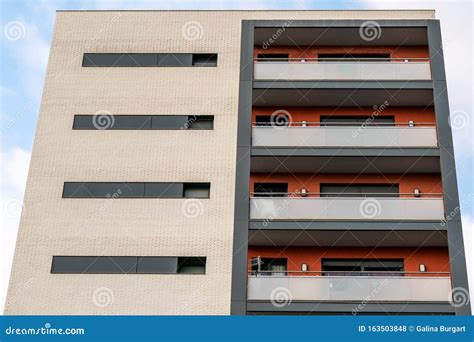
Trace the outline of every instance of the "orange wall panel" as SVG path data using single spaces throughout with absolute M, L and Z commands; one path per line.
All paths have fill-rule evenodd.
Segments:
M 399 189 L 400 193 L 412 193 L 414 188 L 419 188 L 422 193 L 442 193 L 442 181 L 439 174 L 316 174 L 309 174 L 305 173 L 299 174 L 264 174 L 252 173 L 250 179 L 250 192 L 253 192 L 255 182 L 284 182 L 288 183 L 288 192 L 296 192 L 305 187 L 309 192 L 316 193 L 320 193 L 320 183 L 345 184 L 372 184 L 376 183 L 395 184 L 399 184 Z
M 378 110 L 371 107 L 287 107 L 283 108 L 271 107 L 254 107 L 252 111 L 252 122 L 256 122 L 256 115 L 271 115 L 277 111 L 284 110 L 288 112 L 290 117 L 290 123 L 294 123 L 303 121 L 312 122 L 320 122 L 320 116 L 335 116 L 339 115 L 346 116 L 365 116 L 369 117 L 373 115 L 377 117 L 394 116 L 396 124 L 406 124 L 411 120 L 417 123 L 422 123 L 435 124 L 435 116 L 433 107 L 390 107 L 390 103 L 383 109 Z
M 350 46 L 346 47 L 336 46 L 308 46 L 292 47 L 288 46 L 276 47 L 271 46 L 266 49 L 258 47 L 254 47 L 254 57 L 256 58 L 259 53 L 265 54 L 278 53 L 288 53 L 290 58 L 317 58 L 319 53 L 351 53 L 355 54 L 370 53 L 386 53 L 390 54 L 390 58 L 429 58 L 429 51 L 427 46 Z
M 340 259 L 404 259 L 405 272 L 419 272 L 419 264 L 425 264 L 427 272 L 450 272 L 450 262 L 447 248 L 441 247 L 412 248 L 410 247 L 388 247 L 372 248 L 350 247 L 249 247 L 248 252 L 248 267 L 250 271 L 250 261 L 252 257 L 288 258 L 288 271 L 301 271 L 301 264 L 306 263 L 309 267 L 309 271 L 321 271 L 321 261 L 323 258 Z

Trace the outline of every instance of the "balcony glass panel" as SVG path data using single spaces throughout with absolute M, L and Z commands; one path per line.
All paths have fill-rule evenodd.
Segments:
M 430 64 L 428 59 L 392 59 L 389 61 L 342 61 L 338 60 L 332 61 L 317 61 L 313 59 L 297 59 L 299 60 L 279 61 L 268 61 L 262 62 L 257 60 L 254 66 L 254 79 L 257 80 L 431 80 L 431 75 Z
M 284 291 L 285 295 L 290 296 L 292 301 L 388 301 L 399 302 L 448 302 L 451 286 L 450 277 L 438 276 L 358 276 L 354 277 L 346 276 L 248 276 L 248 300 L 258 300 L 269 301 L 276 298 L 278 291 Z
M 443 199 L 435 197 L 415 198 L 402 197 L 398 198 L 380 197 L 357 198 L 351 197 L 297 197 L 289 195 L 290 197 L 269 198 L 251 197 L 250 202 L 250 218 L 262 220 L 420 220 L 439 221 L 444 219 L 444 212 Z
M 252 146 L 282 147 L 290 146 L 303 147 L 328 147 L 332 146 L 339 147 L 437 147 L 437 137 L 435 126 L 405 127 L 398 126 L 384 127 L 370 127 L 354 126 L 350 127 L 318 126 L 301 127 L 295 126 L 282 127 L 264 126 L 257 126 L 252 128 Z

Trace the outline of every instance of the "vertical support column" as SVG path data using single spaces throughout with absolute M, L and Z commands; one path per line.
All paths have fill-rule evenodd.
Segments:
M 247 309 L 247 264 L 248 242 L 249 208 L 250 159 L 251 147 L 251 126 L 252 104 L 253 74 L 253 57 L 254 25 L 254 21 L 243 21 L 241 35 L 240 83 L 239 90 L 238 123 L 235 199 L 233 254 L 232 270 L 231 305 L 231 315 L 246 315 Z
M 445 210 L 448 219 L 446 223 L 451 271 L 453 291 L 454 295 L 458 291 L 468 291 L 468 281 L 462 229 L 461 216 L 457 183 L 452 135 L 451 128 L 449 124 L 449 107 L 441 35 L 439 20 L 429 20 L 427 25 L 429 49 L 433 83 L 434 103 L 440 150 L 440 156 L 442 183 L 444 196 Z M 455 307 L 456 315 L 471 315 L 470 304 L 466 303 L 467 304 Z

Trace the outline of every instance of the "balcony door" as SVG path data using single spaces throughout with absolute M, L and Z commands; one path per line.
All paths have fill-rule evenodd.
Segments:
M 320 189 L 321 197 L 399 197 L 399 184 L 321 184 Z
M 400 259 L 386 259 L 382 260 L 376 259 L 322 259 L 322 270 L 324 276 L 401 276 L 404 269 L 404 260 Z
M 376 126 L 389 127 L 395 125 L 395 116 L 347 116 L 333 115 L 331 116 L 321 116 L 320 121 L 320 125 L 323 126 Z
M 286 183 L 254 183 L 254 197 L 286 197 L 288 192 L 288 184 Z

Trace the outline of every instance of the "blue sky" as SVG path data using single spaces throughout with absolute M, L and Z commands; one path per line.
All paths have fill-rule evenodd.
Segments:
M 437 18 L 441 20 L 451 113 L 457 118 L 453 128 L 459 186 L 466 240 L 470 241 L 468 249 L 472 250 L 472 234 L 474 218 L 473 194 L 474 190 L 473 172 L 474 168 L 472 98 L 472 24 L 472 3 L 468 1 L 308 1 L 264 1 L 260 0 L 228 1 L 185 0 L 177 1 L 142 1 L 72 0 L 68 1 L 54 0 L 2 0 L 0 6 L 1 21 L 0 54 L 1 76 L 0 95 L 0 125 L 1 131 L 0 160 L 2 173 L 0 184 L 0 197 L 2 208 L 0 290 L 0 301 L 2 303 L 8 278 L 17 230 L 28 167 L 40 102 L 50 43 L 54 22 L 55 10 L 60 9 L 401 9 L 437 9 Z

